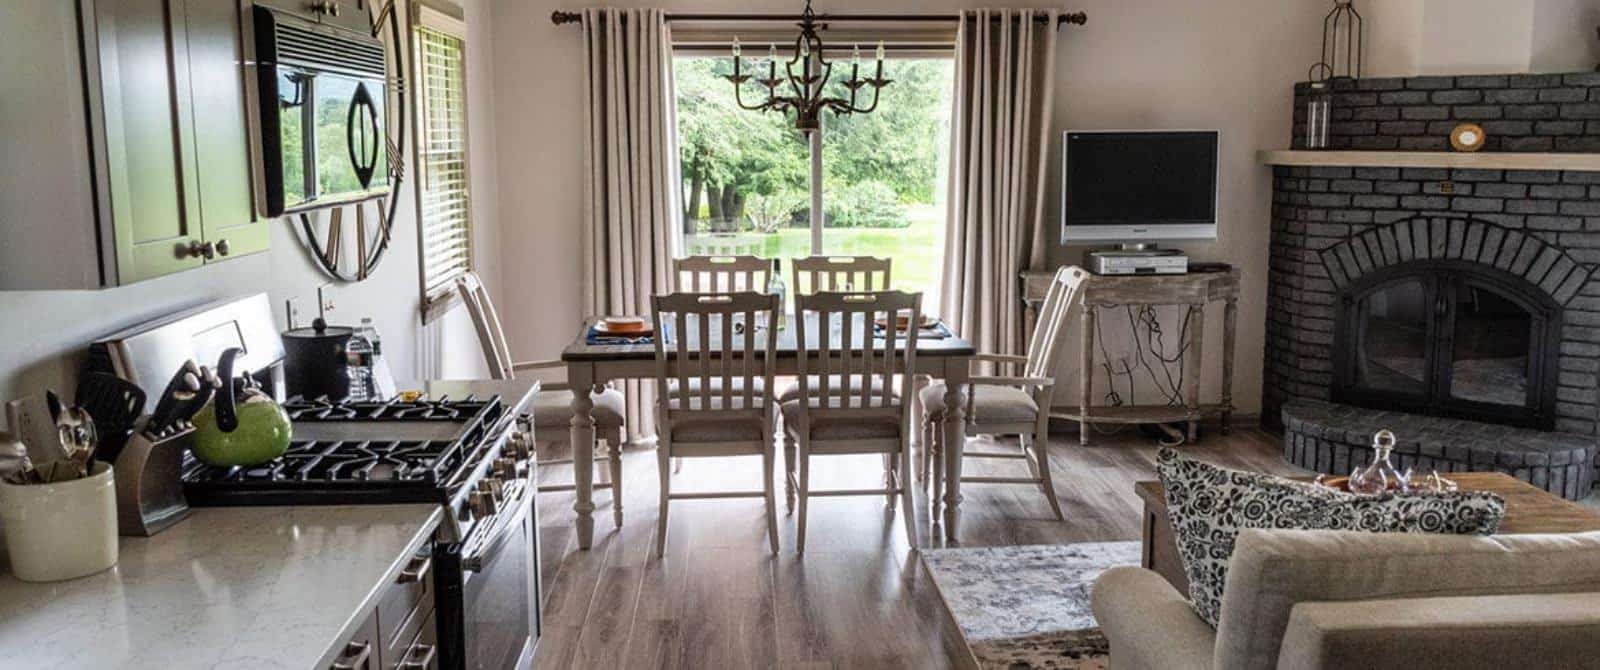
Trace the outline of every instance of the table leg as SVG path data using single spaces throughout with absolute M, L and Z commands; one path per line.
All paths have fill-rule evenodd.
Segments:
M 1093 350 L 1095 342 L 1096 322 L 1096 307 L 1086 304 L 1081 307 L 1083 332 L 1081 339 L 1081 353 L 1079 373 L 1080 377 L 1080 427 L 1080 446 L 1088 446 L 1091 428 L 1088 419 L 1091 403 L 1094 372 L 1093 365 Z
M 593 501 L 593 452 L 595 441 L 595 429 L 592 414 L 595 385 L 593 366 L 584 364 L 571 364 L 568 368 L 568 381 L 573 393 L 570 443 L 573 456 L 575 494 L 574 511 L 576 515 L 575 526 L 579 549 L 590 549 L 593 540 L 594 522 L 592 515 L 595 508 Z
M 1204 320 L 1204 305 L 1190 305 L 1189 317 L 1188 340 L 1184 345 L 1183 370 L 1185 389 L 1185 403 L 1191 417 L 1187 427 L 1187 441 L 1192 443 L 1198 439 L 1198 423 L 1200 384 L 1200 372 L 1202 355 Z
M 968 380 L 970 362 L 967 358 L 953 357 L 945 362 L 945 419 L 941 449 L 945 473 L 944 510 L 944 520 L 946 539 L 954 543 L 958 537 L 959 506 L 963 496 L 960 490 L 962 464 L 965 439 L 965 426 L 963 390 Z
M 1226 434 L 1230 433 L 1232 409 L 1232 387 L 1233 383 L 1237 311 L 1237 298 L 1230 298 L 1225 302 L 1224 317 L 1223 367 L 1221 381 L 1221 433 Z

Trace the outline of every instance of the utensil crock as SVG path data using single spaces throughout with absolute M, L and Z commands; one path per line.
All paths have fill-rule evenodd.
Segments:
M 97 462 L 90 476 L 76 480 L 50 484 L 11 484 L 0 480 L 0 514 L 13 573 L 21 581 L 44 582 L 67 580 L 100 572 L 114 566 L 119 558 L 114 473 L 110 464 Z

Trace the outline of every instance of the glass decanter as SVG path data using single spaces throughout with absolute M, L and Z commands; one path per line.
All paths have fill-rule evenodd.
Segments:
M 1372 463 L 1364 468 L 1357 466 L 1349 478 L 1348 487 L 1351 492 L 1365 494 L 1377 494 L 1392 490 L 1397 490 L 1403 493 L 1409 491 L 1410 472 L 1401 473 L 1394 466 L 1391 459 L 1392 452 L 1396 442 L 1395 434 L 1385 428 L 1374 434 L 1372 445 L 1374 453 Z

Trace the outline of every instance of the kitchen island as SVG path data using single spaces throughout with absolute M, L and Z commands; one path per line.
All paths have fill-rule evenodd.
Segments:
M 152 538 L 121 538 L 119 564 L 100 574 L 64 582 L 31 584 L 0 573 L 0 668 L 100 668 L 177 670 L 191 668 L 326 668 L 343 651 L 342 642 L 353 634 L 414 555 L 430 539 L 444 512 L 439 504 L 394 505 L 196 508 L 190 517 Z

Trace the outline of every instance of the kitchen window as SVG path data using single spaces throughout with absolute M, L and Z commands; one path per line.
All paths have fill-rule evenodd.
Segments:
M 885 76 L 895 81 L 883 89 L 875 112 L 840 116 L 825 111 L 820 125 L 822 178 L 815 181 L 810 170 L 809 137 L 795 128 L 792 113 L 747 111 L 736 105 L 731 84 L 722 76 L 732 73 L 731 57 L 722 48 L 679 48 L 673 66 L 679 136 L 683 251 L 690 255 L 746 254 L 785 260 L 784 281 L 791 280 L 787 260 L 812 255 L 854 255 L 892 258 L 892 288 L 924 293 L 925 310 L 937 306 L 946 222 L 945 206 L 954 60 L 944 53 L 899 53 L 885 64 Z M 764 60 L 767 45 L 752 34 L 743 36 L 758 58 L 746 58 L 747 68 Z M 853 42 L 834 42 L 830 35 L 829 57 L 848 63 Z M 810 211 L 813 192 L 823 194 L 821 225 L 814 231 Z M 765 99 L 761 87 L 747 83 L 744 101 Z M 869 52 L 876 39 L 869 37 L 861 44 Z M 835 82 L 840 97 L 849 95 Z
M 428 4 L 420 7 L 413 47 L 413 63 L 418 99 L 418 198 L 420 284 L 424 324 L 433 321 L 456 303 L 454 285 L 457 278 L 473 269 L 469 195 L 465 76 L 466 28 L 461 18 Z

